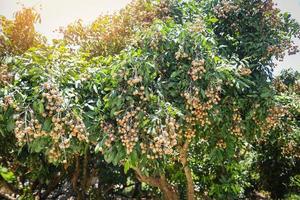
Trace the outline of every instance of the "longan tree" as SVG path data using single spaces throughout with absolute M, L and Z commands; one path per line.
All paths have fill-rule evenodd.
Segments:
M 78 34 L 76 25 L 68 28 L 65 33 L 65 41 L 58 41 L 52 46 L 32 49 L 7 64 L 12 70 L 11 78 L 1 81 L 0 98 L 0 124 L 2 136 L 13 138 L 14 154 L 20 149 L 29 158 L 35 158 L 25 163 L 42 163 L 60 167 L 71 180 L 74 188 L 79 186 L 78 176 L 81 172 L 84 178 L 80 182 L 80 187 L 85 193 L 92 185 L 92 177 L 97 169 L 98 156 L 103 154 L 105 162 L 124 167 L 125 172 L 133 172 L 139 181 L 160 189 L 164 199 L 189 199 L 204 198 L 208 195 L 218 199 L 228 199 L 241 198 L 248 183 L 242 179 L 246 176 L 243 170 L 251 168 L 246 162 L 253 150 L 253 146 L 263 143 L 274 131 L 278 131 L 282 126 L 295 121 L 290 112 L 295 109 L 286 110 L 283 102 L 278 100 L 275 90 L 271 81 L 274 59 L 281 57 L 286 51 L 295 51 L 291 39 L 299 33 L 299 25 L 286 14 L 280 13 L 271 0 L 199 1 L 136 1 L 136 2 L 115 16 L 100 18 L 95 27 L 83 28 L 82 35 Z M 5 166 L 19 170 L 19 160 L 4 159 Z M 146 9 L 137 16 L 126 16 L 126 13 L 133 13 L 137 10 Z M 80 47 L 78 53 L 67 44 L 74 44 Z M 103 28 L 109 20 L 116 21 L 105 30 Z M 79 198 L 84 198 L 84 194 L 78 192 Z M 158 11 L 163 4 L 163 14 Z M 204 173 L 200 169 L 208 169 Z M 80 170 L 81 160 L 83 165 Z
M 75 22 L 60 30 L 64 37 L 63 41 L 72 46 L 78 46 L 81 51 L 89 52 L 90 56 L 98 56 L 102 55 L 105 56 L 118 54 L 122 50 L 129 44 L 132 43 L 135 33 L 148 27 L 157 19 L 166 19 L 169 15 L 170 10 L 169 8 L 171 5 L 169 1 L 133 1 L 119 12 L 112 15 L 101 15 L 89 25 L 84 25 L 81 20 Z
M 111 67 L 117 66 L 112 76 L 120 79 L 116 84 L 113 80 L 113 88 L 105 107 L 109 114 L 103 122 L 103 129 L 107 134 L 99 145 L 103 153 L 107 155 L 109 161 L 119 158 L 119 154 L 114 158 L 114 152 L 121 152 L 124 147 L 128 157 L 124 168 L 132 167 L 136 172 L 139 179 L 162 190 L 167 199 L 174 199 L 179 198 L 175 187 L 171 184 L 173 176 L 168 171 L 170 166 L 175 169 L 184 171 L 187 185 L 187 199 L 195 198 L 192 174 L 188 164 L 188 146 L 204 144 L 208 146 L 208 152 L 211 162 L 221 165 L 225 162 L 238 161 L 241 152 L 245 150 L 248 142 L 254 142 L 256 137 L 260 137 L 276 127 L 279 119 L 286 116 L 282 106 L 274 104 L 273 97 L 274 92 L 268 80 L 273 66 L 273 58 L 278 56 L 287 50 L 294 49 L 291 45 L 291 35 L 296 35 L 300 27 L 286 15 L 281 14 L 274 6 L 271 1 L 254 1 L 248 4 L 243 1 L 210 1 L 204 2 L 185 2 L 179 5 L 181 13 L 176 16 L 174 20 L 156 23 L 137 38 L 137 45 L 128 50 L 130 57 L 121 55 L 119 63 L 113 63 Z M 271 45 L 278 44 L 278 40 L 281 45 L 276 51 L 270 51 Z M 237 23 L 235 29 L 226 26 L 232 22 L 226 20 L 231 20 Z M 285 23 L 291 24 L 287 30 Z M 261 35 L 268 33 L 267 39 Z M 270 13 L 277 17 L 271 18 Z M 245 24 L 246 19 L 251 23 Z M 253 40 L 253 34 L 256 39 L 261 41 Z M 265 30 L 261 30 L 262 24 Z
M 0 16 L 0 31 L 1 29 L 0 38 L 0 61 L 3 62 L 3 59 L 24 53 L 27 50 L 32 47 L 44 44 L 46 39 L 36 32 L 35 27 L 35 23 L 40 22 L 40 15 L 32 8 L 24 8 L 14 14 L 14 19 L 12 20 L 8 19 L 4 16 Z

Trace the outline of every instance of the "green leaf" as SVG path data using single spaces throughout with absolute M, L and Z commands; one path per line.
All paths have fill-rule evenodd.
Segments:
M 15 180 L 15 176 L 13 172 L 9 171 L 7 168 L 3 167 L 0 165 L 0 176 L 6 181 L 10 183 L 14 181 Z
M 93 88 L 94 92 L 98 94 L 98 90 L 96 85 L 93 85 Z
M 51 131 L 52 122 L 51 119 L 52 118 L 48 118 L 44 121 L 43 126 L 43 130 L 47 131 Z
M 44 113 L 45 109 L 44 111 L 44 106 L 42 102 L 40 101 L 35 101 L 33 104 L 33 109 L 34 111 L 39 113 L 40 114 Z
M 95 148 L 95 153 L 99 153 L 101 148 L 100 144 L 101 145 L 102 144 L 98 143 Z
M 133 166 L 136 166 L 138 158 L 138 156 L 136 150 L 133 150 L 131 154 L 130 155 L 130 160 Z
M 115 164 L 115 166 L 120 162 L 118 161 L 122 160 L 125 155 L 125 152 L 124 151 L 121 151 L 117 152 L 117 153 L 115 157 L 112 162 L 114 166 Z
M 34 101 L 33 106 L 33 110 L 37 112 L 38 112 L 39 108 L 38 107 L 38 102 L 36 101 Z
M 124 169 L 125 175 L 131 167 L 131 165 L 130 160 L 127 160 L 124 165 Z
M 208 22 L 215 23 L 219 21 L 217 18 L 213 17 L 207 20 L 210 21 Z
M 7 123 L 7 131 L 10 132 L 14 130 L 15 124 L 14 120 L 13 119 L 9 119 Z
M 112 148 L 109 150 L 109 151 L 104 154 L 104 158 L 107 163 L 111 163 L 114 159 L 116 155 L 116 150 Z
M 32 152 L 39 153 L 41 152 L 48 147 L 49 142 L 50 142 L 48 138 L 42 137 L 44 138 L 38 138 L 32 141 L 29 145 L 30 148 Z
M 38 110 L 39 114 L 41 114 L 45 112 L 44 106 L 42 102 L 39 102 L 38 106 Z

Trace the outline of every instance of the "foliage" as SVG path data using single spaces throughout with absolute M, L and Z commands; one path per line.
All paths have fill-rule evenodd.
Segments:
M 31 47 L 40 45 L 44 43 L 45 39 L 39 34 L 35 30 L 34 24 L 37 22 L 40 22 L 40 15 L 32 8 L 24 8 L 14 14 L 15 20 L 10 20 L 3 16 L 0 16 L 0 31 L 1 29 L 0 38 L 0 63 L 5 58 L 15 55 L 22 54 Z
M 140 0 L 134 2 L 117 14 L 110 16 L 102 16 L 89 26 L 84 26 L 79 22 L 64 29 L 64 39 L 54 41 L 52 45 L 35 45 L 32 39 L 36 36 L 33 25 L 38 16 L 27 10 L 22 12 L 34 17 L 30 24 L 30 40 L 22 46 L 12 42 L 13 51 L 6 51 L 11 58 L 1 65 L 0 80 L 0 139 L 2 147 L 0 151 L 1 166 L 16 177 L 19 185 L 15 190 L 25 199 L 37 195 L 45 199 L 60 183 L 70 183 L 78 199 L 93 198 L 105 198 L 110 199 L 122 196 L 129 198 L 145 197 L 149 198 L 182 199 L 208 198 L 219 199 L 239 199 L 252 197 L 258 191 L 264 190 L 271 193 L 272 198 L 282 198 L 289 193 L 298 193 L 297 183 L 299 172 L 299 109 L 300 101 L 297 86 L 297 74 L 284 73 L 273 81 L 272 73 L 274 58 L 280 58 L 286 50 L 293 50 L 292 39 L 299 31 L 299 25 L 287 15 L 279 12 L 270 1 L 255 0 L 219 1 L 148 1 Z M 27 23 L 21 29 L 26 30 Z
M 288 114 L 287 116 L 280 121 L 276 129 L 270 132 L 270 134 L 263 137 L 256 147 L 259 156 L 257 164 L 261 178 L 262 187 L 266 190 L 271 192 L 271 198 L 282 198 L 289 192 L 299 192 L 299 186 L 295 185 L 291 186 L 291 184 L 293 177 L 299 175 L 299 147 L 300 137 L 299 133 L 300 128 L 299 119 L 300 115 L 299 110 L 300 94 L 296 87 L 297 81 L 296 74 L 290 70 L 282 71 L 282 72 L 275 81 L 274 85 L 277 90 L 276 100 L 278 104 L 282 105 Z M 279 80 L 285 87 L 278 87 Z M 289 84 L 287 86 L 283 83 Z
M 138 0 L 132 2 L 119 12 L 113 15 L 103 15 L 98 17 L 92 24 L 85 26 L 80 20 L 75 22 L 60 30 L 64 37 L 64 42 L 72 46 L 79 46 L 79 48 L 85 52 L 89 52 L 93 56 L 97 56 L 101 55 L 105 56 L 119 53 L 122 50 L 129 44 L 132 43 L 133 35 L 138 31 L 150 26 L 154 20 L 158 18 L 162 19 L 167 17 L 169 12 L 169 1 L 142 1 Z

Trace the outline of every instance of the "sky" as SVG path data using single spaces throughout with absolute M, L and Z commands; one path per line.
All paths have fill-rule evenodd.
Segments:
M 126 6 L 131 0 L 0 0 L 0 15 L 3 15 L 9 18 L 12 18 L 14 13 L 22 7 L 22 5 L 31 7 L 33 6 L 38 9 L 41 14 L 42 23 L 37 25 L 37 31 L 45 35 L 50 39 L 55 38 L 59 36 L 57 32 L 55 32 L 59 27 L 68 25 L 78 19 L 82 19 L 84 23 L 89 23 L 96 19 L 100 14 L 113 13 Z M 291 13 L 293 18 L 295 18 L 300 24 L 300 0 L 274 0 L 282 11 Z M 283 62 L 278 62 L 278 67 L 274 70 L 277 75 L 282 69 L 287 68 L 292 68 L 296 70 L 300 71 L 300 53 L 292 56 L 287 56 Z M 300 40 L 295 41 L 300 47 Z

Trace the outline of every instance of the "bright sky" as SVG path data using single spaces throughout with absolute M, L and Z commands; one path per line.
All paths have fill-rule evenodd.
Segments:
M 92 21 L 98 16 L 102 13 L 112 13 L 122 8 L 132 0 L 0 0 L 0 15 L 3 15 L 9 18 L 13 18 L 13 13 L 20 9 L 21 7 L 20 3 L 26 6 L 33 6 L 37 8 L 41 7 L 40 14 L 41 12 L 42 23 L 37 25 L 37 30 L 49 38 L 54 38 L 59 35 L 53 31 L 61 26 L 65 26 L 70 23 L 75 21 L 77 19 L 82 19 L 86 24 Z M 300 0 L 274 0 L 282 11 L 291 13 L 294 18 L 300 23 Z M 286 57 L 284 61 L 279 63 L 277 68 L 275 72 L 278 73 L 282 69 L 291 67 L 299 71 L 300 71 L 300 52 L 296 55 Z M 300 40 L 296 40 L 297 43 L 300 47 Z
M 0 15 L 12 18 L 14 13 L 22 7 L 21 5 L 25 5 L 27 7 L 34 7 L 41 13 L 42 23 L 36 26 L 37 30 L 49 38 L 54 38 L 58 35 L 53 31 L 61 26 L 65 26 L 72 22 L 76 21 L 78 19 L 82 19 L 86 23 L 92 22 L 95 19 L 101 14 L 112 13 L 126 6 L 131 0 L 0 0 Z

